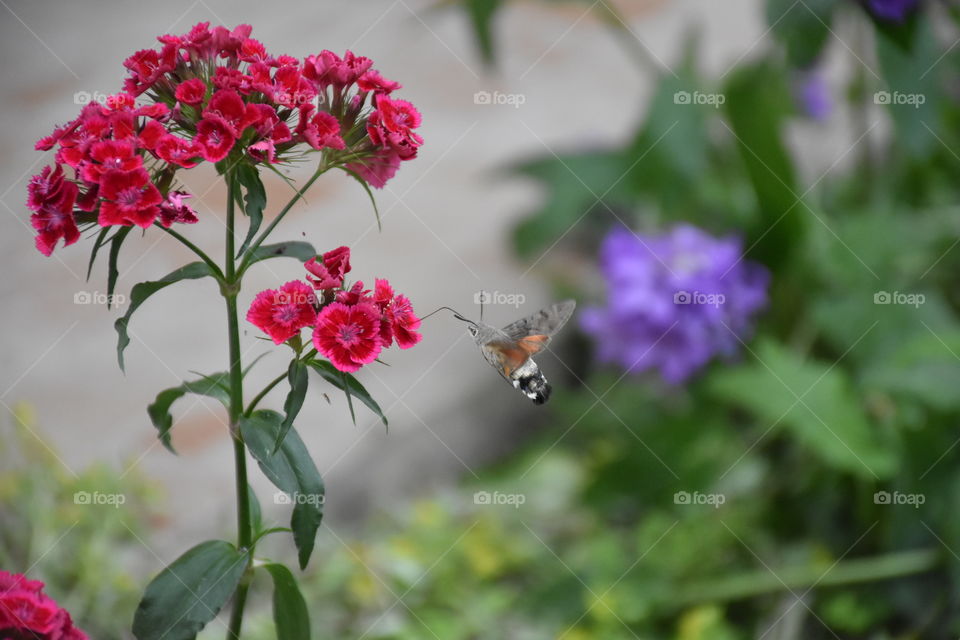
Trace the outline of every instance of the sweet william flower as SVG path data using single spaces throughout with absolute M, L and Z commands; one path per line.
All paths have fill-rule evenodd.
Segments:
M 310 259 L 304 265 L 306 269 L 314 278 L 307 276 L 307 280 L 312 284 L 314 289 L 320 290 L 333 289 L 341 287 L 345 276 L 351 269 L 349 248 L 344 245 L 323 254 L 321 262 L 317 262 L 316 257 Z
M 218 120 L 226 126 L 233 137 L 240 138 L 247 124 L 247 106 L 236 91 L 228 90 L 219 90 L 213 94 L 207 107 L 203 112 L 204 120 Z
M 58 606 L 55 601 L 43 593 L 43 583 L 39 581 L 29 580 L 20 574 L 14 574 L 0 570 L 0 638 L 7 640 L 88 640 L 87 635 L 75 627 L 68 612 Z
M 192 106 L 196 106 L 202 103 L 206 95 L 207 85 L 201 78 L 191 78 L 178 85 L 175 91 L 175 97 L 180 102 Z
M 306 284 L 300 281 L 291 281 L 276 290 L 270 289 L 260 292 L 254 300 L 247 314 L 247 320 L 268 334 L 275 344 L 280 344 L 298 334 L 302 328 L 313 325 L 316 318 L 315 297 L 312 289 Z
M 40 252 L 47 256 L 51 255 L 58 241 L 63 238 L 65 247 L 78 240 L 81 235 L 72 212 L 78 193 L 78 187 L 72 182 L 65 180 L 62 167 L 58 164 L 55 170 L 48 166 L 39 174 L 33 177 L 28 186 L 28 205 L 34 212 L 31 216 L 31 224 L 38 233 L 35 239 L 35 245 Z
M 204 159 L 211 162 L 218 162 L 228 155 L 236 140 L 229 126 L 220 118 L 204 118 L 197 125 L 197 135 L 194 139 L 194 143 L 198 146 Z
M 163 199 L 157 187 L 152 183 L 146 170 L 141 168 L 130 171 L 114 170 L 107 171 L 102 177 L 100 194 L 104 199 L 101 205 L 98 222 L 101 226 L 134 224 L 145 228 L 151 225 L 159 214 L 159 205 Z
M 194 210 L 184 201 L 192 195 L 182 191 L 171 191 L 160 205 L 159 218 L 162 225 L 167 228 L 176 223 L 193 224 L 199 221 Z
M 410 300 L 406 296 L 397 295 L 386 309 L 385 315 L 389 320 L 392 337 L 396 340 L 398 347 L 402 349 L 408 349 L 414 346 L 422 340 L 422 335 L 418 331 L 422 320 L 414 314 Z
M 377 358 L 383 346 L 380 330 L 381 316 L 376 306 L 368 302 L 360 302 L 351 306 L 338 302 L 334 302 L 323 308 L 318 315 L 313 335 L 313 343 L 318 352 L 326 356 L 337 369 L 347 372 L 354 372 Z
M 391 151 L 379 151 L 360 162 L 354 162 L 346 165 L 348 169 L 356 173 L 371 186 L 378 189 L 383 188 L 388 181 L 393 178 L 400 166 L 401 158 L 395 153 Z
M 341 136 L 339 121 L 331 114 L 321 111 L 313 114 L 315 107 L 311 105 L 304 105 L 300 110 L 300 116 L 298 125 L 295 132 L 313 148 L 319 150 L 324 148 L 345 149 L 345 143 Z
M 415 157 L 423 140 L 416 132 L 422 119 L 411 103 L 390 96 L 402 86 L 378 74 L 370 59 L 347 51 L 342 57 L 328 50 L 301 60 L 285 55 L 272 55 L 260 41 L 251 38 L 249 24 L 230 29 L 199 23 L 184 35 L 161 35 L 159 48 L 137 51 L 123 62 L 128 71 L 123 91 L 82 107 L 77 117 L 36 142 L 37 150 L 54 150 L 54 164 L 74 171 L 62 178 L 73 187 L 60 187 L 68 197 L 32 206 L 37 248 L 48 255 L 61 238 L 67 245 L 77 240 L 79 229 L 74 208 L 95 214 L 99 225 L 132 224 L 147 226 L 158 218 L 160 204 L 181 168 L 192 168 L 203 161 L 220 162 L 233 153 L 254 165 L 293 161 L 314 150 L 323 151 L 329 165 L 347 169 L 375 188 L 381 188 L 396 174 L 401 162 Z M 180 206 L 168 203 L 159 219 L 162 224 L 193 221 Z
M 399 158 L 404 160 L 416 157 L 418 147 L 422 145 L 423 139 L 412 130 L 419 127 L 422 121 L 421 115 L 409 101 L 391 99 L 387 94 L 377 94 L 376 99 L 376 110 L 370 115 L 367 125 L 367 129 L 371 142 L 378 146 L 392 150 Z

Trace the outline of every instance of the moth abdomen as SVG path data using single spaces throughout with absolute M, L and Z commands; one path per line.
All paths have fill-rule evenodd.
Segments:
M 553 389 L 536 364 L 532 359 L 529 359 L 511 375 L 511 381 L 514 387 L 523 393 L 537 405 L 542 405 L 548 400 Z

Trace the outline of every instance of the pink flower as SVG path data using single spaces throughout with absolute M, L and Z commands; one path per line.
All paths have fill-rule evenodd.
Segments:
M 349 248 L 344 245 L 323 254 L 322 261 L 318 263 L 316 257 L 312 258 L 305 263 L 305 267 L 309 273 L 316 277 L 316 280 L 307 276 L 307 280 L 318 290 L 332 289 L 341 287 L 345 276 L 351 269 Z
M 327 147 L 341 150 L 345 148 L 345 144 L 340 134 L 340 123 L 334 116 L 329 113 L 321 111 L 310 117 L 315 107 L 312 105 L 306 105 L 300 108 L 300 118 L 296 130 L 297 134 L 311 146 L 318 150 Z
M 130 70 L 131 76 L 125 81 L 124 89 L 134 95 L 139 95 L 152 87 L 162 75 L 174 69 L 176 60 L 176 48 L 170 45 L 165 45 L 160 52 L 150 49 L 138 51 L 123 62 L 124 66 Z
M 227 126 L 234 137 L 239 138 L 247 125 L 247 115 L 246 106 L 239 94 L 231 90 L 220 90 L 214 93 L 207 107 L 203 112 L 204 119 L 219 119 Z
M 64 247 L 78 241 L 80 234 L 73 213 L 73 209 L 78 193 L 78 188 L 75 183 L 65 180 L 62 167 L 58 164 L 55 170 L 48 166 L 39 174 L 33 177 L 28 186 L 28 206 L 36 212 L 31 215 L 31 224 L 38 233 L 35 239 L 36 248 L 45 256 L 50 256 L 59 240 L 64 238 Z
M 167 135 L 167 131 L 163 124 L 157 120 L 149 120 L 141 130 L 138 136 L 139 146 L 149 150 L 154 150 L 161 139 Z
M 161 204 L 159 215 L 161 224 L 168 229 L 173 223 L 193 224 L 199 222 L 195 211 L 183 201 L 192 196 L 186 192 L 182 191 L 171 191 Z
M 415 158 L 419 147 L 424 140 L 412 130 L 420 126 L 422 119 L 420 114 L 412 104 L 403 100 L 394 100 L 384 94 L 376 94 L 376 109 L 368 118 L 367 129 L 371 142 L 375 145 L 391 149 L 403 160 Z
M 396 153 L 389 150 L 381 150 L 359 162 L 347 163 L 346 168 L 356 173 L 371 186 L 380 189 L 395 175 L 400 165 L 401 159 Z
M 357 83 L 359 89 L 364 92 L 372 92 L 388 94 L 403 87 L 400 83 L 388 80 L 381 76 L 378 71 L 371 69 L 358 78 Z
M 358 281 L 348 290 L 341 290 L 337 291 L 334 301 L 348 305 L 355 305 L 367 298 L 370 292 L 364 289 L 364 285 L 362 281 Z
M 380 334 L 380 313 L 373 304 L 363 302 L 350 306 L 338 302 L 334 302 L 323 308 L 317 317 L 313 337 L 313 343 L 319 353 L 324 354 L 337 369 L 346 372 L 353 372 L 376 359 L 382 348 L 382 340 Z
M 394 291 L 388 280 L 377 278 L 375 281 L 375 286 L 373 296 L 373 302 L 383 311 L 390 303 L 394 296 Z
M 74 627 L 69 613 L 58 606 L 56 602 L 43 593 L 43 582 L 28 580 L 22 575 L 0 571 L 0 638 L 15 640 L 88 640 L 86 634 Z
M 199 163 L 204 151 L 199 145 L 189 140 L 184 139 L 174 135 L 167 134 L 158 141 L 155 151 L 156 155 L 166 162 L 186 168 L 191 168 L 195 166 Z
M 104 201 L 101 205 L 98 222 L 102 226 L 135 224 L 144 228 L 150 226 L 159 214 L 158 205 L 163 199 L 156 186 L 152 183 L 146 170 L 141 168 L 130 171 L 110 170 L 102 176 L 100 194 Z
M 175 98 L 182 103 L 193 106 L 201 104 L 205 98 L 207 86 L 200 78 L 192 78 L 179 84 L 175 91 Z
M 393 336 L 401 349 L 407 349 L 422 341 L 422 335 L 416 331 L 420 326 L 421 320 L 414 314 L 410 300 L 406 296 L 397 295 L 385 313 L 389 318 Z
M 93 144 L 90 151 L 89 157 L 92 162 L 86 162 L 81 165 L 81 176 L 83 180 L 93 183 L 99 183 L 102 176 L 106 171 L 113 169 L 124 171 L 130 171 L 141 167 L 143 163 L 141 157 L 135 154 L 134 144 L 128 141 L 115 141 L 109 140 Z
M 314 307 L 315 297 L 311 288 L 301 281 L 292 281 L 285 284 L 277 290 L 268 289 L 259 293 L 252 303 L 247 315 L 247 320 L 268 334 L 276 344 L 281 344 L 295 335 L 304 327 L 313 325 L 317 315 Z
M 324 50 L 318 55 L 310 56 L 305 60 L 304 69 L 304 76 L 315 83 L 321 89 L 331 85 L 337 88 L 342 88 L 353 83 L 372 66 L 372 60 L 361 56 L 357 56 L 348 50 L 342 59 L 334 53 L 328 50 Z
M 193 141 L 200 147 L 201 153 L 205 159 L 211 162 L 218 162 L 228 155 L 235 142 L 235 137 L 226 123 L 220 118 L 204 118 L 197 125 L 197 134 Z

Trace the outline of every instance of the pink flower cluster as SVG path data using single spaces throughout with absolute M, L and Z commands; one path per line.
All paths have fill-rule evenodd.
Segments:
M 28 579 L 20 574 L 13 574 L 0 570 L 0 638 L 7 640 L 87 640 L 88 636 L 74 626 L 69 613 L 58 606 L 56 602 L 42 592 L 43 582 Z
M 360 280 L 347 289 L 343 279 L 351 269 L 349 248 L 340 247 L 323 254 L 320 260 L 313 258 L 306 263 L 308 284 L 302 281 L 291 281 L 279 288 L 262 291 L 255 298 L 247 314 L 247 320 L 268 334 L 277 345 L 299 334 L 304 327 L 313 327 L 312 340 L 317 352 L 328 358 L 338 370 L 352 372 L 375 360 L 383 349 L 389 347 L 395 342 L 400 349 L 411 348 L 423 338 L 417 330 L 421 324 L 406 296 L 395 294 L 387 279 L 376 279 L 373 291 L 366 290 Z
M 304 151 L 323 151 L 328 162 L 354 172 L 379 189 L 395 174 L 401 161 L 413 159 L 423 140 L 414 130 L 422 124 L 420 114 L 409 102 L 389 97 L 402 85 L 384 78 L 372 67 L 372 60 L 347 51 L 343 58 L 328 50 L 301 60 L 289 56 L 268 54 L 262 43 L 250 37 L 251 26 L 242 24 L 232 31 L 200 22 L 188 34 L 160 36 L 161 48 L 138 51 L 123 62 L 129 73 L 122 92 L 83 107 L 78 117 L 37 142 L 37 150 L 56 149 L 55 163 L 30 180 L 28 201 L 39 251 L 49 256 L 60 239 L 68 246 L 79 238 L 78 222 L 91 212 L 100 226 L 188 223 L 197 221 L 194 211 L 182 201 L 186 194 L 171 190 L 176 172 L 204 161 L 229 164 L 290 162 L 303 156 Z M 146 104 L 136 105 L 142 95 Z

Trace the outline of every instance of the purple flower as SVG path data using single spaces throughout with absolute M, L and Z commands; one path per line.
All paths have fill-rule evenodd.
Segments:
M 581 327 L 595 339 L 597 358 L 603 362 L 614 362 L 630 373 L 656 369 L 665 381 L 672 384 L 682 383 L 716 356 L 730 356 L 738 352 L 739 340 L 751 332 L 753 315 L 766 306 L 769 274 L 763 266 L 743 259 L 741 241 L 737 237 L 715 238 L 692 225 L 679 225 L 667 233 L 655 235 L 638 235 L 623 227 L 610 231 L 601 248 L 601 267 L 607 282 L 608 296 L 606 307 L 586 309 L 581 315 Z
M 822 75 L 816 71 L 808 71 L 802 73 L 796 86 L 797 98 L 804 113 L 811 118 L 818 121 L 825 121 L 829 116 L 833 107 L 833 103 L 829 88 Z
M 867 0 L 867 8 L 878 18 L 884 20 L 896 22 L 903 22 L 907 16 L 918 4 L 920 0 Z

